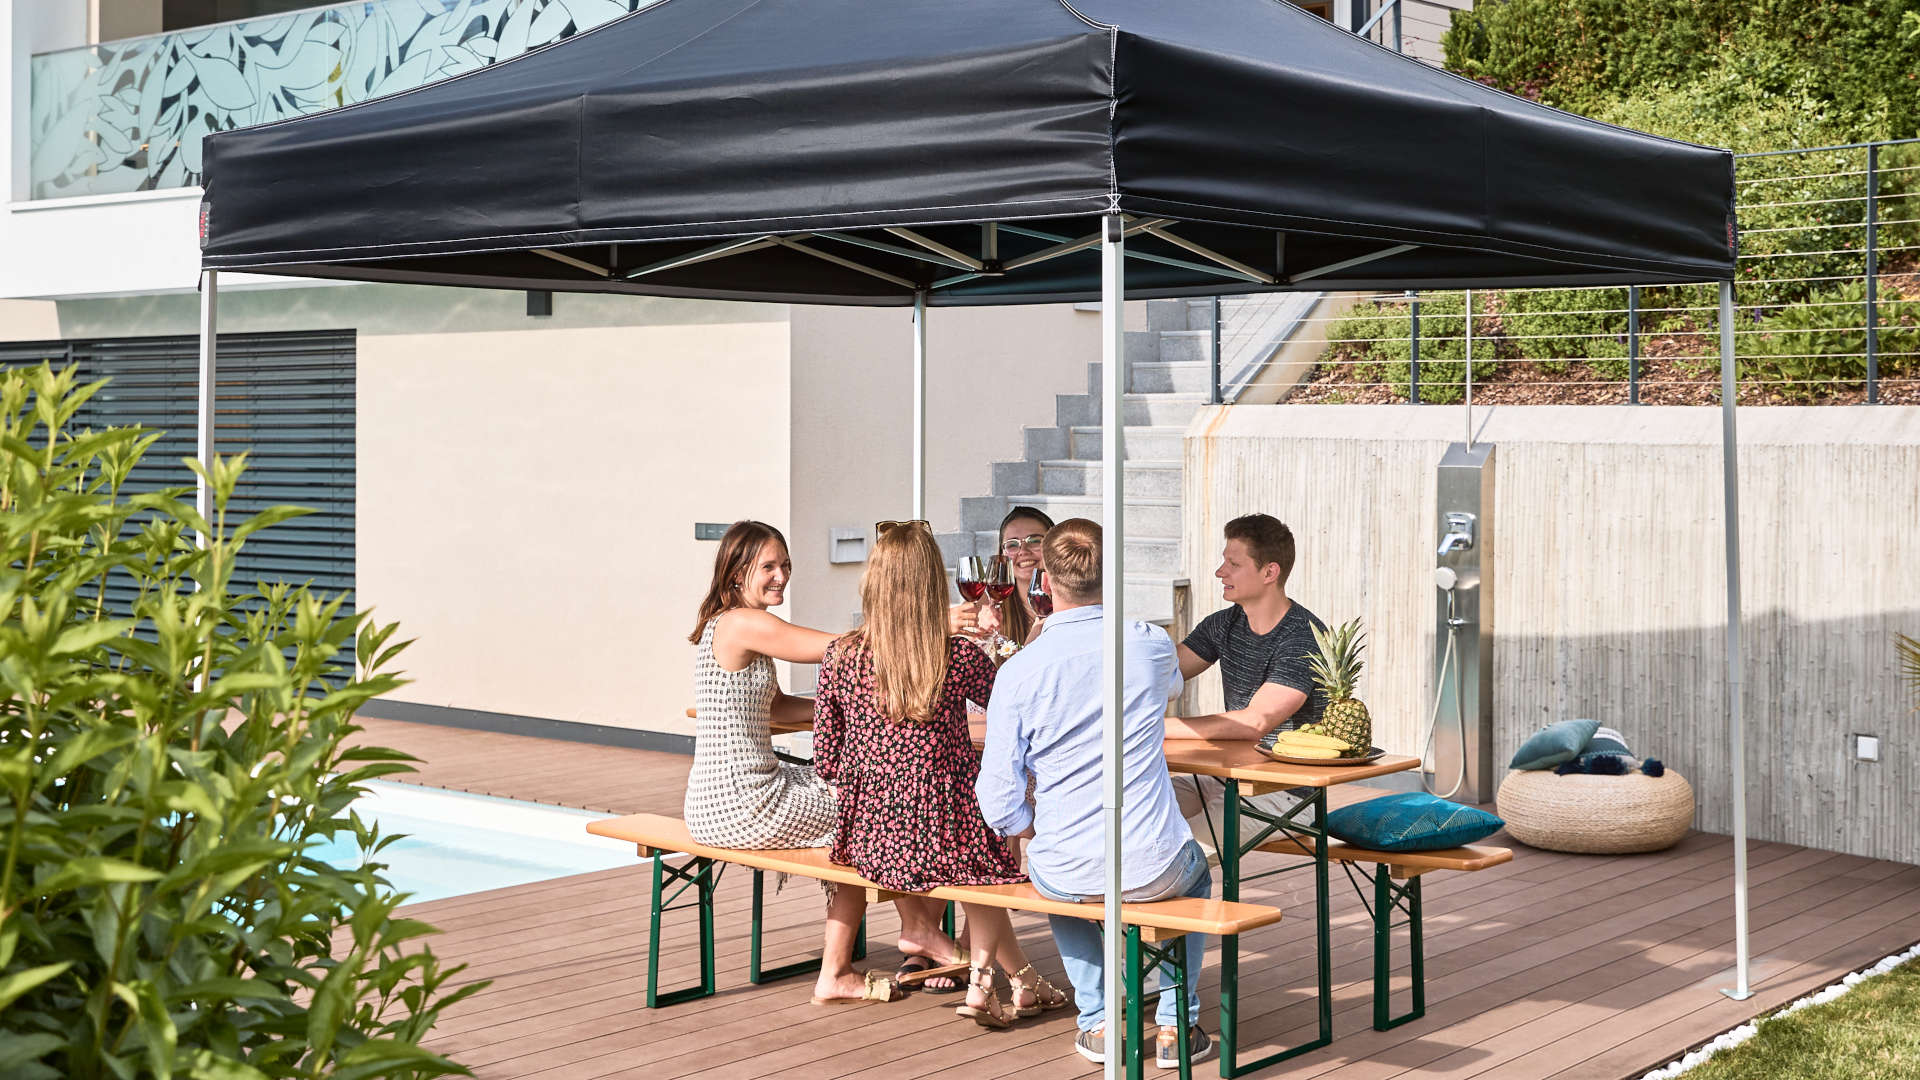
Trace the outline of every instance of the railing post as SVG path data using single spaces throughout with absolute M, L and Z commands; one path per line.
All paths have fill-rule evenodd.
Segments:
M 1215 405 L 1222 404 L 1221 370 L 1222 308 L 1221 298 L 1216 295 L 1211 297 L 1210 316 L 1211 340 L 1209 358 L 1209 389 L 1208 404 Z
M 1628 337 L 1629 359 L 1629 404 L 1636 405 L 1640 404 L 1639 396 L 1640 358 L 1639 325 L 1639 287 L 1629 285 L 1628 290 Z
M 1415 405 L 1420 404 L 1419 375 L 1420 304 L 1418 291 L 1411 290 L 1406 294 L 1410 299 L 1410 402 Z
M 1393 11 L 1393 45 L 1395 53 L 1403 53 L 1402 20 L 1402 4 L 1395 0 L 1391 0 Z
M 1877 358 L 1877 186 L 1878 144 L 1869 144 L 1866 183 L 1866 332 L 1867 404 L 1879 404 Z

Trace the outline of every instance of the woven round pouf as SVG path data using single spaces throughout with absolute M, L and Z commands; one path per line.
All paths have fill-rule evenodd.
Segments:
M 1676 844 L 1690 828 L 1695 806 L 1692 788 L 1682 776 L 1670 768 L 1658 779 L 1636 772 L 1621 776 L 1584 774 L 1556 775 L 1552 770 L 1510 771 L 1496 794 L 1497 811 L 1511 836 L 1529 846 L 1559 852 L 1602 854 L 1638 853 L 1661 850 Z

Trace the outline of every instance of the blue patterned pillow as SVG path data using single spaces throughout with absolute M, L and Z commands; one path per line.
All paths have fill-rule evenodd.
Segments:
M 1455 803 L 1421 792 L 1385 795 L 1331 812 L 1327 818 L 1327 830 L 1332 836 L 1363 849 L 1390 852 L 1416 852 L 1456 847 L 1480 840 L 1503 827 L 1503 819 L 1475 808 Z
M 1528 738 L 1516 752 L 1508 768 L 1516 770 L 1547 770 L 1581 755 L 1600 726 L 1598 721 L 1590 719 L 1578 719 L 1551 724 Z

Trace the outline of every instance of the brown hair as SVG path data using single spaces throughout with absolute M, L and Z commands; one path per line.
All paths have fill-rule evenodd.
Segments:
M 1036 621 L 1024 594 L 1019 594 L 1017 603 L 1007 605 L 1003 612 L 1002 634 L 1017 643 L 1024 643 Z M 1015 521 L 1025 519 L 1035 520 L 1043 525 L 1042 533 L 1053 528 L 1055 523 L 1047 514 L 1032 506 L 1016 505 L 1003 517 L 996 535 L 998 544 L 1004 545 L 1006 528 Z
M 847 636 L 848 648 L 865 648 L 873 659 L 876 704 L 889 719 L 929 721 L 941 695 L 949 664 L 947 586 L 943 558 L 930 530 L 916 525 L 892 529 L 878 536 L 861 580 L 863 626 Z
M 1270 515 L 1255 513 L 1231 519 L 1225 526 L 1224 535 L 1227 540 L 1241 540 L 1259 568 L 1276 563 L 1281 567 L 1277 583 L 1284 588 L 1295 562 L 1295 542 L 1291 530 L 1284 524 Z
M 1043 562 L 1054 592 L 1074 602 L 1091 602 L 1100 596 L 1103 584 L 1102 567 L 1102 526 L 1085 518 L 1073 518 L 1062 522 L 1047 533 L 1043 546 Z
M 689 637 L 690 643 L 699 644 L 709 622 L 719 615 L 741 605 L 740 586 L 761 549 L 769 540 L 778 541 L 783 549 L 787 547 L 783 534 L 774 526 L 754 520 L 740 520 L 731 525 L 720 541 L 708 590 L 700 605 L 697 623 Z

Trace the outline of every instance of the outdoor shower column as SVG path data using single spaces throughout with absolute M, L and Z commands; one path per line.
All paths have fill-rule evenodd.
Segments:
M 204 468 L 210 469 L 214 450 L 215 426 L 215 402 L 217 367 L 217 301 L 218 271 L 206 270 L 202 278 L 199 350 L 197 427 L 197 456 Z M 206 475 L 197 478 L 196 509 L 204 523 L 213 519 L 212 494 Z M 211 539 L 202 532 L 198 543 L 204 547 Z
M 1103 785 L 1106 820 L 1107 879 L 1105 894 L 1104 988 L 1106 1024 L 1105 1077 L 1116 1080 L 1121 1076 L 1121 1038 L 1140 1039 L 1139 1030 L 1126 1030 L 1122 1020 L 1122 883 L 1123 728 L 1124 682 L 1124 533 L 1123 479 L 1125 359 L 1123 337 L 1124 268 L 1124 220 L 1119 214 L 1109 214 L 1102 219 L 1102 365 L 1101 374 L 1102 422 L 1102 508 L 1104 525 L 1102 550 L 1103 660 L 1103 718 L 1104 722 Z
M 927 467 L 926 421 L 927 413 L 926 370 L 926 290 L 915 291 L 913 312 L 912 437 L 912 456 L 913 466 L 911 519 L 926 520 L 926 485 Z

